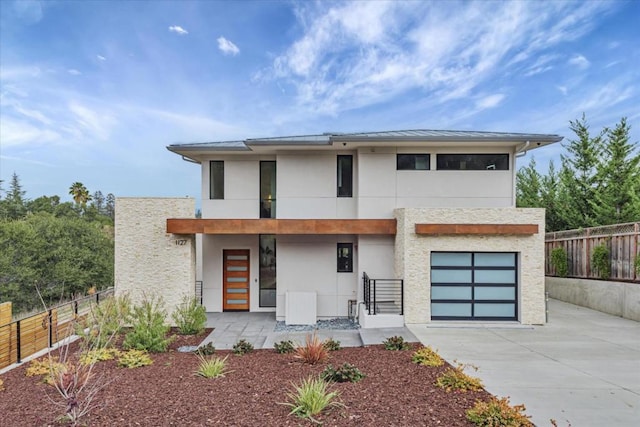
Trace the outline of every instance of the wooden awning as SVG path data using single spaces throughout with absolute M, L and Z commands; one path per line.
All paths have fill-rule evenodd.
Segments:
M 349 234 L 360 235 L 396 235 L 396 219 L 390 219 L 191 219 L 169 218 L 167 222 L 167 233 L 180 234 L 276 234 L 303 235 L 345 235 Z
M 415 224 L 415 230 L 416 234 L 421 235 L 531 235 L 539 233 L 538 224 Z

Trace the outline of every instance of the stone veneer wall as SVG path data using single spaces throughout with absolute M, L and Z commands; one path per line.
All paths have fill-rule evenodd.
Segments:
M 184 295 L 195 295 L 195 235 L 182 235 L 166 234 L 166 218 L 193 218 L 195 213 L 195 198 L 117 198 L 115 204 L 115 264 L 114 279 L 116 296 L 128 294 L 134 303 L 139 302 L 144 294 L 162 296 L 169 314 L 167 321 L 172 323 L 171 314 Z
M 519 252 L 519 264 L 518 277 L 519 281 L 518 294 L 519 319 L 522 324 L 543 324 L 545 320 L 545 307 L 544 244 L 545 214 L 544 209 L 502 208 L 403 208 L 394 211 L 397 222 L 395 261 L 396 276 L 404 279 L 405 323 L 409 324 L 430 322 L 430 256 L 432 251 L 471 251 Z M 416 235 L 415 230 L 415 223 L 472 224 L 538 224 L 539 232 L 533 235 Z

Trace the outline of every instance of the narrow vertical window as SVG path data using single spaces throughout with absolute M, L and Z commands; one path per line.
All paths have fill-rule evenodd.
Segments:
M 224 199 L 224 161 L 210 161 L 210 199 Z
M 353 197 L 353 155 L 337 155 L 337 197 Z
M 260 161 L 260 218 L 276 218 L 276 161 Z
M 276 307 L 276 242 L 275 235 L 259 235 L 259 242 L 260 257 L 259 270 L 259 307 Z
M 353 272 L 353 243 L 337 243 L 337 272 Z

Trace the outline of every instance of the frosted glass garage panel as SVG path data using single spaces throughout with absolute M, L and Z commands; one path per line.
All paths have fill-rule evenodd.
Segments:
M 471 286 L 432 286 L 431 291 L 431 298 L 434 300 L 444 300 L 451 299 L 470 300 L 472 296 Z
M 515 292 L 515 287 L 510 286 L 508 287 L 484 287 L 476 286 L 474 293 L 475 300 L 515 300 L 516 297 Z
M 431 279 L 432 283 L 471 283 L 471 270 L 431 270 Z
M 431 303 L 431 316 L 465 317 L 471 317 L 471 303 Z
M 475 270 L 475 283 L 494 283 L 515 284 L 516 274 L 515 270 Z
M 471 266 L 471 253 L 449 253 L 440 252 L 436 253 L 432 253 L 431 258 L 431 266 Z
M 515 253 L 476 253 L 475 255 L 474 262 L 475 266 L 486 267 L 515 267 Z
M 476 303 L 474 306 L 474 317 L 506 317 L 513 318 L 516 316 L 515 309 L 515 304 L 498 304 Z

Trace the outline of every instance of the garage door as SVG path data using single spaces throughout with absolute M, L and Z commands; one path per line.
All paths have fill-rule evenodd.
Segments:
M 431 257 L 431 320 L 517 320 L 517 253 L 477 252 L 432 252 Z

